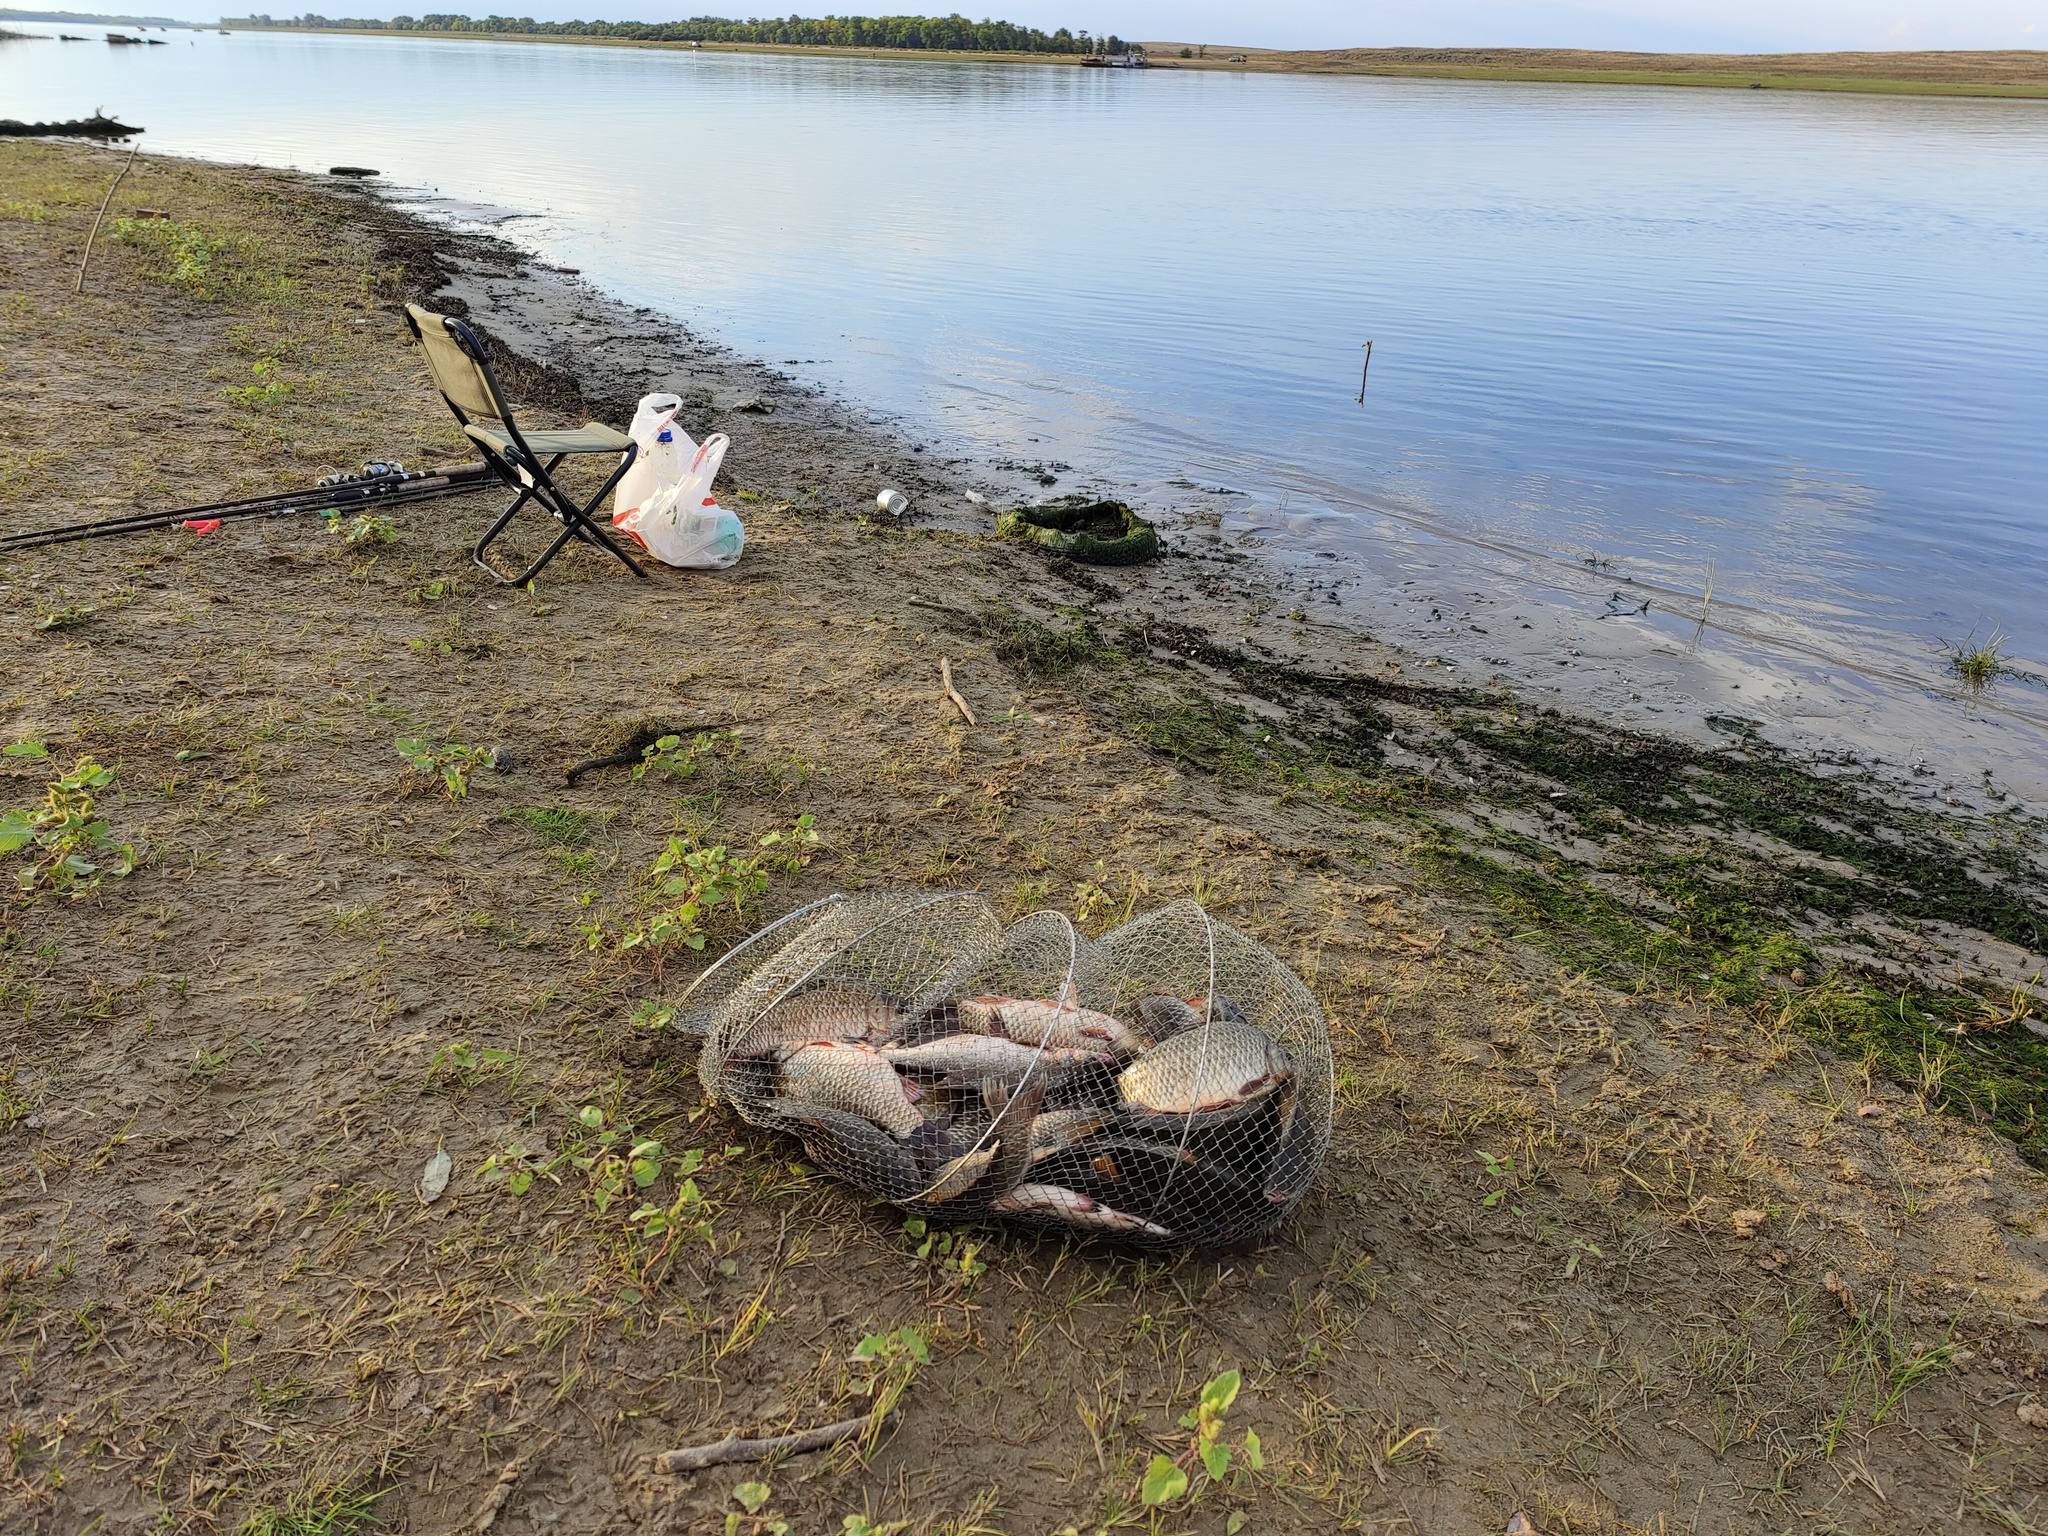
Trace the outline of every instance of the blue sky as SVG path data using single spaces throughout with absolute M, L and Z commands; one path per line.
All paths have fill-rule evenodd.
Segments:
M 1308 48 L 1405 45 L 1464 46 L 1535 46 L 1736 52 L 1903 48 L 2048 48 L 2048 0 L 1641 0 L 1256 0 L 1017 0 L 994 6 L 951 0 L 821 0 L 817 5 L 781 0 L 772 5 L 730 0 L 505 0 L 475 6 L 454 0 L 316 0 L 326 14 L 388 14 L 434 10 L 528 14 L 547 19 L 587 18 L 664 20 L 690 14 L 838 14 L 960 10 L 1050 28 L 1062 25 L 1134 38 Z M 211 7 L 173 2 L 164 13 L 211 20 Z M 85 0 L 62 0 L 72 9 L 102 8 Z M 279 5 L 270 0 L 274 15 L 310 7 Z M 35 0 L 9 0 L 24 9 Z

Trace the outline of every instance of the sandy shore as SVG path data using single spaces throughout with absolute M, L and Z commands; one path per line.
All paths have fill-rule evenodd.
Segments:
M 733 572 L 630 574 L 577 550 L 525 594 L 487 584 L 465 558 L 492 498 L 433 503 L 354 546 L 301 518 L 47 549 L 0 562 L 10 657 L 6 737 L 52 754 L 0 758 L 5 806 L 30 806 L 81 755 L 112 768 L 96 808 L 137 868 L 76 897 L 42 887 L 4 909 L 0 1178 L 9 1529 L 346 1529 L 559 1531 L 837 1530 L 849 1514 L 919 1532 L 1144 1528 L 1138 1483 L 1208 1375 L 1245 1373 L 1229 1430 L 1256 1429 L 1265 1456 L 1168 1509 L 1173 1528 L 1500 1530 L 1521 1510 L 1544 1529 L 2010 1529 L 2036 1518 L 2048 1334 L 2048 1043 L 2028 979 L 2043 963 L 2040 833 L 2021 815 L 1942 818 L 1857 769 L 1796 764 L 1736 730 L 1713 749 L 1554 712 L 1334 626 L 1309 636 L 1247 552 L 1178 529 L 1168 558 L 1135 572 L 1060 565 L 991 540 L 974 502 L 1029 488 L 543 268 L 502 243 L 423 224 L 371 194 L 277 173 L 144 157 L 122 188 L 82 297 L 72 275 L 117 155 L 20 142 L 0 146 L 0 252 L 10 288 L 0 500 L 9 530 L 292 486 L 372 455 L 438 463 L 462 450 L 397 322 L 401 299 L 469 308 L 534 421 L 622 420 L 645 390 L 684 394 L 690 429 L 733 435 L 721 496 L 749 521 L 749 554 Z M 687 1045 L 634 1025 L 747 926 L 838 888 L 977 886 L 1010 913 L 1054 906 L 1093 928 L 1186 894 L 1275 947 L 1317 992 L 1338 1052 L 1338 1139 L 1313 1194 L 1269 1248 L 1154 1265 L 981 1228 L 937 1246 L 700 1097 Z M 743 850 L 808 814 L 821 844 L 698 952 L 624 943 L 661 899 L 649 869 L 670 838 Z M 482 1174 L 516 1147 L 594 1156 L 587 1111 L 702 1160 L 703 1223 L 659 1253 L 572 1162 L 519 1195 Z M 848 1418 L 879 1388 L 855 1343 L 903 1327 L 926 1341 L 896 1429 L 871 1455 L 663 1476 L 651 1452 Z M 720 735 L 687 779 L 561 772 L 647 721 Z M 456 799 L 394 746 L 499 748 Z M 883 479 L 918 498 L 907 528 L 871 516 Z M 438 1149 L 454 1160 L 446 1195 L 424 1203 L 417 1182 Z M 980 723 L 969 728 L 938 688 L 943 655 Z M 768 1487 L 757 1517 L 732 1496 L 751 1477 Z

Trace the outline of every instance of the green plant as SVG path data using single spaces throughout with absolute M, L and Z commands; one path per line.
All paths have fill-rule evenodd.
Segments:
M 275 357 L 266 356 L 253 365 L 252 372 L 258 382 L 250 385 L 226 387 L 220 391 L 222 396 L 248 409 L 262 411 L 279 403 L 292 392 L 293 387 L 278 375 L 278 365 Z
M 702 845 L 694 834 L 672 835 L 650 871 L 661 906 L 620 940 L 621 950 L 645 946 L 660 952 L 681 946 L 701 951 L 708 937 L 708 921 L 721 908 L 736 920 L 743 919 L 748 904 L 767 889 L 772 873 L 794 873 L 804 865 L 819 842 L 813 815 L 799 816 L 790 830 L 763 834 L 752 854 L 733 854 L 725 844 Z
M 700 758 L 717 746 L 730 744 L 737 740 L 737 731 L 699 733 L 686 744 L 680 735 L 665 735 L 643 750 L 643 761 L 631 767 L 631 778 L 636 782 L 659 766 L 678 779 L 690 778 L 696 772 Z
M 906 1325 L 890 1332 L 865 1335 L 855 1346 L 850 1357 L 853 1363 L 866 1369 L 867 1375 L 856 1389 L 871 1398 L 870 1423 L 867 1433 L 870 1441 L 910 1387 L 919 1371 L 931 1363 L 929 1344 L 919 1329 Z
M 1495 1182 L 1496 1186 L 1483 1197 L 1482 1206 L 1489 1208 L 1496 1206 L 1507 1196 L 1515 1171 L 1515 1163 L 1512 1156 L 1498 1158 L 1480 1149 L 1476 1154 L 1482 1164 L 1485 1176 Z
M 708 1238 L 712 1233 L 711 1210 L 693 1177 L 707 1165 L 706 1154 L 693 1148 L 672 1159 L 660 1140 L 640 1134 L 631 1123 L 607 1115 L 596 1105 L 586 1105 L 580 1110 L 556 1152 L 529 1148 L 517 1141 L 487 1159 L 476 1174 L 485 1184 L 502 1184 L 514 1195 L 524 1195 L 541 1179 L 562 1186 L 569 1174 L 581 1174 L 583 1194 L 595 1215 L 605 1216 L 630 1193 L 642 1194 L 642 1201 L 625 1217 L 624 1230 L 634 1239 L 634 1278 L 645 1285 L 680 1244 L 692 1238 Z M 675 1194 L 665 1202 L 644 1194 L 666 1176 L 674 1182 Z
M 325 515 L 327 532 L 331 534 L 342 534 L 345 547 L 354 548 L 366 543 L 389 544 L 397 541 L 398 533 L 396 525 L 389 516 L 357 514 L 354 518 L 345 520 L 338 510 L 331 509 Z
M 472 1087 L 483 1077 L 516 1061 L 516 1053 L 502 1048 L 480 1047 L 467 1040 L 459 1040 L 437 1049 L 429 1064 L 429 1081 L 444 1073 L 466 1088 Z
M 1221 1482 L 1240 1454 L 1246 1467 L 1255 1472 L 1264 1469 L 1263 1447 L 1255 1431 L 1247 1430 L 1236 1451 L 1224 1443 L 1225 1416 L 1239 1393 L 1241 1381 L 1238 1371 L 1228 1369 L 1205 1383 L 1194 1407 L 1180 1417 L 1179 1425 L 1194 1432 L 1189 1448 L 1176 1458 L 1156 1454 L 1146 1469 L 1140 1487 L 1140 1500 L 1146 1507 L 1156 1507 L 1190 1495 L 1198 1501 L 1209 1484 Z M 1191 1485 L 1191 1469 L 1199 1462 L 1203 1482 Z
M 1075 885 L 1072 906 L 1076 925 L 1090 931 L 1103 931 L 1129 919 L 1139 898 L 1149 890 L 1149 885 L 1142 876 L 1127 870 L 1112 875 L 1104 860 L 1097 859 L 1091 874 Z M 1117 895 L 1117 885 L 1122 887 L 1122 896 Z
M 674 1008 L 650 1000 L 642 1002 L 628 1020 L 633 1027 L 656 1033 L 666 1030 L 674 1020 Z
M 2005 637 L 1995 629 L 1987 642 L 1977 644 L 1974 630 L 1961 641 L 1954 643 L 1942 642 L 1947 655 L 1947 670 L 1972 693 L 1982 692 L 1999 676 L 2009 670 L 2001 655 Z
M 395 743 L 396 750 L 421 772 L 440 774 L 447 797 L 452 800 L 464 798 L 468 792 L 470 778 L 476 768 L 489 760 L 490 753 L 485 749 L 454 743 L 438 746 L 424 737 L 399 738 Z
M 76 899 L 96 889 L 107 874 L 121 879 L 133 871 L 136 860 L 134 847 L 113 841 L 109 824 L 97 815 L 97 794 L 115 779 L 115 771 L 83 756 L 50 784 L 40 805 L 0 812 L 0 857 L 31 849 L 34 855 L 17 873 L 19 889 L 27 896 L 44 887 Z M 42 743 L 23 743 L 7 750 L 9 755 L 48 757 Z M 100 860 L 109 861 L 111 867 L 103 869 Z
M 923 1218 L 912 1217 L 904 1222 L 904 1234 L 919 1244 L 913 1255 L 920 1261 L 932 1264 L 947 1281 L 949 1289 L 956 1290 L 970 1284 L 986 1272 L 988 1265 L 978 1257 L 983 1245 L 968 1239 L 965 1235 L 948 1231 L 932 1232 Z
M 376 1520 L 374 1506 L 382 1493 L 349 1493 L 325 1490 L 288 1499 L 283 1506 L 262 1506 L 248 1516 L 239 1528 L 238 1536 L 345 1536 Z
M 165 219 L 122 218 L 117 221 L 115 239 L 120 243 L 155 253 L 163 268 L 161 275 L 171 281 L 208 294 L 216 260 L 228 247 L 228 241 L 211 236 L 195 224 Z

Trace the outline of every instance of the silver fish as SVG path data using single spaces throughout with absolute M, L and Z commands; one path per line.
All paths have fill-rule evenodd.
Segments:
M 798 1102 L 864 1116 L 900 1140 L 909 1137 L 926 1122 L 916 1103 L 920 1090 L 903 1078 L 874 1048 L 857 1042 L 824 1040 L 785 1044 L 779 1051 L 783 1095 Z
M 1031 1123 L 1029 1145 L 1031 1163 L 1035 1163 L 1064 1150 L 1098 1131 L 1110 1122 L 1110 1115 L 1101 1109 L 1068 1109 L 1047 1112 L 1037 1116 Z
M 1234 1108 L 1262 1097 L 1294 1076 L 1291 1065 L 1281 1047 L 1255 1028 L 1216 1017 L 1204 1028 L 1178 1032 L 1123 1070 L 1117 1081 L 1124 1104 L 1138 1113 L 1187 1115 Z
M 1154 1041 L 1163 1041 L 1185 1030 L 1199 1027 L 1203 1020 L 1203 1015 L 1183 999 L 1169 994 L 1148 994 L 1137 1001 L 1135 1011 Z
M 998 1151 L 997 1145 L 992 1138 L 984 1147 L 952 1158 L 940 1166 L 929 1185 L 918 1192 L 918 1199 L 936 1203 L 950 1199 L 964 1192 L 980 1182 L 994 1162 Z
M 1048 1184 L 1022 1184 L 992 1202 L 991 1208 L 998 1211 L 1051 1216 L 1074 1226 L 1112 1232 L 1140 1233 L 1160 1237 L 1171 1237 L 1171 1230 L 1147 1220 L 1103 1205 L 1086 1195 L 1063 1186 Z
M 1109 1014 L 1080 1007 L 1070 986 L 1060 1002 L 985 996 L 958 1002 L 957 1009 L 962 1029 L 973 1033 L 1000 1036 L 1036 1046 L 1105 1051 L 1126 1059 L 1139 1051 L 1141 1042 L 1125 1024 Z
M 976 1080 L 987 1078 L 1019 1079 L 1034 1068 L 1047 1069 L 1072 1061 L 1107 1059 L 1106 1053 L 1095 1050 L 1030 1046 L 1001 1036 L 968 1033 L 948 1036 L 916 1046 L 883 1048 L 879 1054 L 892 1065 Z
M 876 994 L 827 987 L 797 994 L 781 1001 L 758 1018 L 728 1054 L 741 1057 L 768 1054 L 794 1042 L 847 1040 L 858 1041 L 885 1039 L 901 1022 L 901 1009 L 892 999 Z
M 787 1099 L 774 1099 L 767 1107 L 767 1114 L 801 1140 L 820 1167 L 865 1183 L 890 1200 L 913 1198 L 926 1182 L 912 1151 L 861 1116 Z

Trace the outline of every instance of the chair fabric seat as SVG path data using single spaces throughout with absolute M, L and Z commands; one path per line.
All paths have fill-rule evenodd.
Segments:
M 561 430 L 522 430 L 521 435 L 535 453 L 545 457 L 561 454 L 605 452 L 623 452 L 633 441 L 625 434 L 601 423 L 593 422 L 581 427 Z M 510 434 L 500 428 L 471 421 L 463 427 L 467 435 L 505 455 L 510 455 L 514 445 Z

